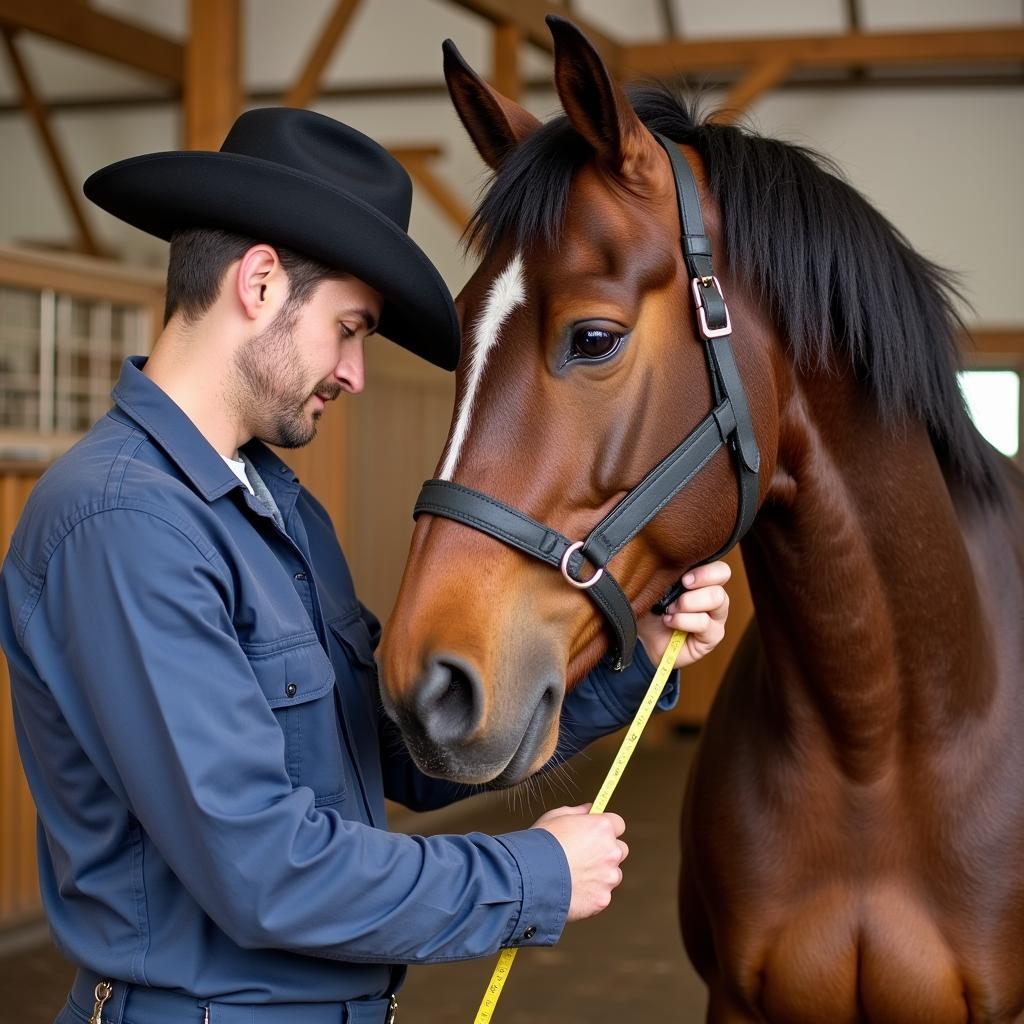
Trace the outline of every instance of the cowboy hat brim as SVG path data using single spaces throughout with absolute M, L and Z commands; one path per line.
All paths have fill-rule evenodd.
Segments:
M 96 171 L 84 182 L 85 195 L 104 210 L 146 232 L 166 240 L 179 230 L 203 227 L 226 230 L 285 247 L 359 278 L 383 294 L 383 304 L 379 333 L 444 370 L 455 370 L 460 353 L 460 329 L 450 292 L 432 262 L 399 226 L 360 198 L 313 175 L 262 158 L 227 152 L 189 151 L 151 154 L 123 160 Z

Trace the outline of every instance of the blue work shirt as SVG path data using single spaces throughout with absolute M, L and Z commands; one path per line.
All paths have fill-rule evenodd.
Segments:
M 113 395 L 115 407 L 45 473 L 28 500 L 2 569 L 0 636 L 9 661 L 17 739 L 39 817 L 38 852 L 42 897 L 56 944 L 71 961 L 114 979 L 235 1003 L 326 1002 L 384 995 L 401 975 L 393 966 L 481 957 L 509 945 L 550 945 L 559 938 L 570 902 L 570 876 L 561 846 L 546 830 L 421 837 L 386 832 L 385 796 L 417 809 L 435 808 L 467 794 L 469 789 L 418 772 L 380 705 L 374 656 L 379 624 L 359 602 L 328 515 L 283 462 L 258 441 L 244 447 L 281 511 L 282 530 L 178 406 L 141 371 L 144 358 L 125 362 Z M 576 747 L 627 722 L 641 699 L 654 668 L 639 648 L 634 668 L 616 675 L 603 663 L 566 700 L 563 719 Z M 674 681 L 661 703 L 670 707 L 678 690 Z

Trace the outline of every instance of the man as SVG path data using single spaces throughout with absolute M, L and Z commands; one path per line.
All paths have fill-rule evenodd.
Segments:
M 512 944 L 553 944 L 565 924 L 607 907 L 626 852 L 621 818 L 563 807 L 516 834 L 418 837 L 386 832 L 384 796 L 421 808 L 449 803 L 467 790 L 419 774 L 379 710 L 372 654 L 380 628 L 359 602 L 326 513 L 264 443 L 293 447 L 309 442 L 328 401 L 363 388 L 362 342 L 374 329 L 444 368 L 457 363 L 460 331 L 450 297 L 436 270 L 406 234 L 411 193 L 408 177 L 384 149 L 343 124 L 307 111 L 271 109 L 242 114 L 219 152 L 155 154 L 113 164 L 90 177 L 85 192 L 107 210 L 171 242 L 166 323 L 149 359 L 127 360 L 113 394 L 114 407 L 37 485 L 14 534 L 0 586 L 0 637 L 9 658 L 19 745 L 40 818 L 39 862 L 43 898 L 57 945 L 80 969 L 60 1022 L 312 1024 L 390 1020 L 404 964 L 484 956 Z M 638 704 L 653 668 L 642 652 L 634 669 L 615 677 L 601 665 L 566 702 L 575 743 L 622 726 L 618 707 Z M 718 643 L 726 615 L 723 565 L 703 567 L 677 613 L 643 623 L 644 640 L 659 654 L 673 625 L 695 631 L 684 663 Z

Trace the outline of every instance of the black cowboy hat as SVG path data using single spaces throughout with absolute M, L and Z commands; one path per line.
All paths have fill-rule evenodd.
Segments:
M 378 290 L 384 298 L 379 330 L 386 337 L 444 369 L 454 369 L 460 356 L 460 330 L 450 293 L 434 265 L 407 234 L 413 188 L 406 171 L 384 148 L 351 127 L 311 111 L 288 108 L 251 109 L 236 120 L 219 152 L 187 151 L 148 154 L 120 161 L 94 172 L 83 185 L 86 196 L 103 209 L 134 226 L 168 241 L 180 229 L 206 227 L 228 230 L 288 248 L 359 278 Z

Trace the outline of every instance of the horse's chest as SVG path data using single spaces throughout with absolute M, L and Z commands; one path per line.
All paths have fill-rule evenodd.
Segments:
M 788 909 L 784 921 L 750 932 L 742 943 L 747 948 L 734 964 L 758 965 L 758 970 L 733 979 L 745 989 L 746 998 L 773 1024 L 796 1021 L 834 1024 L 884 1021 L 888 1024 L 965 1024 L 972 1019 L 964 995 L 964 982 L 955 956 L 927 910 L 897 885 L 875 884 L 860 892 L 841 885 L 820 888 L 813 897 Z
M 1007 1024 L 1024 1019 L 1024 916 L 1020 912 L 1024 893 L 1011 860 L 992 856 L 988 846 L 962 846 L 962 827 L 977 824 L 965 809 L 952 817 L 962 826 L 946 833 L 940 848 L 929 848 L 924 840 L 946 816 L 925 816 L 879 792 L 867 803 L 874 816 L 844 815 L 852 800 L 824 786 L 808 788 L 800 802 L 800 814 L 784 805 L 769 812 L 731 794 L 720 773 L 710 793 L 698 783 L 688 806 L 687 832 L 695 839 L 686 858 L 683 911 L 687 944 L 695 963 L 715 990 L 721 987 L 738 995 L 753 1018 L 710 1015 L 709 1020 L 820 1024 Z M 1012 831 L 1000 834 L 994 848 L 1020 849 Z M 750 779 L 743 792 L 759 790 Z

